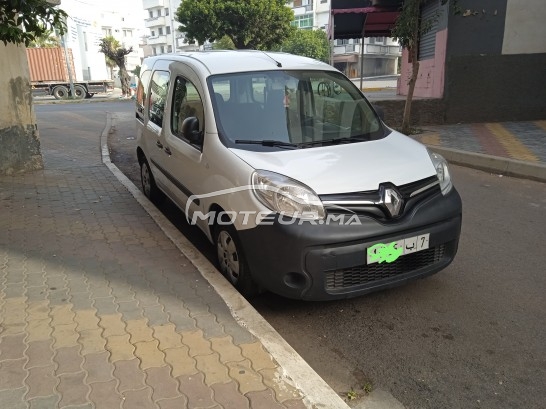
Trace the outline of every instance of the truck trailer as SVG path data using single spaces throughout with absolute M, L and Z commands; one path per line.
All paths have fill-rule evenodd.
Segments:
M 32 92 L 33 96 L 51 95 L 58 99 L 66 99 L 71 97 L 70 77 L 63 49 L 59 47 L 52 48 L 27 48 L 27 55 L 29 63 L 30 75 Z M 68 61 L 70 61 L 70 69 L 73 75 L 74 93 L 74 99 L 91 98 L 94 94 L 112 92 L 114 88 L 114 80 L 94 80 L 84 81 L 76 80 L 72 54 L 70 49 L 68 49 Z

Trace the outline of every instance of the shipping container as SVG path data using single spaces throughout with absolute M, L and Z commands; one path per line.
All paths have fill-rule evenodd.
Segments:
M 29 65 L 31 84 L 33 95 L 51 95 L 58 99 L 66 99 L 72 96 L 69 72 L 67 68 L 65 53 L 63 48 L 57 47 L 53 48 L 27 48 L 27 54 Z M 67 49 L 68 59 L 70 63 L 70 72 L 72 75 L 75 99 L 90 98 L 97 93 L 105 93 L 113 91 L 114 85 L 114 80 L 82 81 L 77 81 L 75 76 L 74 63 L 71 49 Z

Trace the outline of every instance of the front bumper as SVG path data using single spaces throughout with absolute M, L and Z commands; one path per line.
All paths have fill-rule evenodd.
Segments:
M 277 219 L 270 225 L 259 225 L 255 228 L 238 232 L 254 280 L 265 289 L 289 298 L 312 300 L 327 300 L 353 297 L 378 290 L 403 284 L 411 280 L 436 273 L 450 264 L 457 251 L 462 219 L 462 202 L 454 187 L 446 197 L 439 193 L 417 204 L 408 214 L 396 221 L 382 222 L 367 216 L 358 216 L 359 224 L 330 223 L 326 225 L 307 222 L 291 224 L 282 223 Z M 367 264 L 366 249 L 378 243 L 385 243 L 429 233 L 429 249 L 401 256 L 395 262 Z

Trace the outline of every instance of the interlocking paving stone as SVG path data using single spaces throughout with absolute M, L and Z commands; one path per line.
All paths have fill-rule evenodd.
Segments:
M 270 389 L 267 389 L 263 391 L 259 391 L 247 392 L 246 397 L 250 400 L 250 404 L 252 408 L 266 409 L 286 409 L 275 400 L 273 393 Z
M 146 374 L 146 383 L 151 387 L 153 392 L 152 397 L 154 401 L 170 398 L 175 398 L 180 395 L 178 388 L 178 382 L 171 377 L 171 371 L 170 367 L 165 366 L 160 368 L 150 368 L 145 370 Z
M 166 365 L 165 358 L 165 354 L 158 349 L 159 341 L 153 340 L 154 341 L 139 342 L 135 344 L 136 348 L 134 354 L 140 359 L 141 363 L 141 369 L 145 370 L 146 369 L 154 367 L 160 367 Z
M 281 377 L 278 368 L 273 369 L 269 368 L 266 368 L 259 371 L 266 386 L 273 390 L 275 394 L 276 400 L 284 404 L 284 402 L 288 400 L 301 399 L 300 393 L 292 386 L 286 383 L 281 381 Z
M 27 312 L 27 316 L 26 320 L 29 321 L 39 319 L 48 319 L 50 310 L 49 307 L 49 303 L 48 299 L 43 301 L 29 302 L 26 310 Z
M 89 392 L 89 386 L 84 383 L 85 373 L 84 371 L 72 374 L 65 374 L 58 376 L 59 382 L 57 389 L 61 397 L 59 406 L 78 405 L 82 405 L 87 403 L 87 395 Z
M 103 337 L 108 337 L 114 335 L 125 335 L 126 331 L 125 330 L 125 324 L 122 319 L 122 313 L 117 313 L 115 314 L 106 314 L 101 316 L 100 320 L 98 325 L 104 329 L 103 333 Z
M 283 402 L 283 406 L 287 408 L 288 409 L 307 409 L 306 405 L 303 403 L 302 399 L 297 399 L 293 400 L 288 400 Z
M 202 330 L 205 338 L 218 337 L 225 335 L 223 330 L 223 326 L 219 324 L 214 315 L 209 313 L 210 314 L 196 316 L 195 318 L 196 322 L 196 326 Z
M 254 371 L 251 367 L 250 361 L 246 360 L 239 362 L 231 362 L 226 364 L 229 369 L 229 376 L 239 384 L 239 391 L 243 394 L 247 394 L 248 392 L 265 390 L 266 388 L 263 382 L 261 375 Z
M 139 367 L 140 363 L 138 359 L 135 358 L 130 360 L 121 360 L 114 363 L 115 368 L 113 374 L 119 382 L 118 390 L 122 392 L 133 389 L 135 390 L 143 388 L 145 385 L 145 375 L 143 371 L 141 371 Z
M 110 352 L 111 356 L 111 362 L 115 362 L 121 360 L 129 360 L 134 357 L 135 347 L 129 342 L 130 334 L 118 336 L 111 336 L 107 338 L 106 349 Z
M 76 331 L 77 324 L 75 322 L 70 324 L 62 324 L 54 327 L 52 335 L 55 340 L 54 343 L 54 348 L 59 348 L 77 346 L 78 344 L 78 339 L 79 335 Z
M 128 320 L 126 323 L 126 330 L 130 335 L 130 341 L 133 345 L 139 342 L 152 341 L 153 339 L 153 331 L 148 325 L 147 319 L 141 319 L 139 320 Z
M 146 387 L 139 390 L 129 390 L 123 393 L 124 398 L 122 406 L 125 409 L 153 409 L 157 408 L 151 399 L 152 391 L 150 387 Z
M 53 340 L 48 338 L 47 340 L 28 342 L 28 347 L 25 351 L 25 354 L 28 358 L 26 368 L 45 366 L 49 365 L 53 363 L 53 357 L 54 353 L 52 348 Z
M 89 309 L 87 310 L 77 310 L 75 313 L 74 320 L 77 324 L 77 331 L 80 332 L 85 330 L 89 330 L 96 329 L 99 323 L 99 319 L 96 315 L 96 309 Z
M 39 397 L 29 400 L 28 402 L 30 406 L 29 409 L 49 409 L 56 408 L 59 400 L 61 398 L 57 395 L 52 395 L 44 397 Z
M 0 404 L 2 408 L 9 409 L 25 409 L 28 407 L 23 400 L 23 396 L 24 396 L 26 392 L 26 388 L 22 387 L 23 388 L 0 390 Z
M 180 385 L 180 391 L 188 398 L 188 409 L 199 408 L 207 408 L 214 405 L 215 403 L 212 398 L 213 394 L 213 390 L 204 384 L 204 375 L 198 372 L 198 374 L 187 376 L 179 376 L 178 378 Z
M 187 406 L 187 399 L 186 397 L 181 395 L 176 398 L 172 399 L 166 399 L 158 401 L 157 404 L 158 405 L 160 409 L 179 409 L 186 408 Z
M 96 409 L 104 408 L 105 409 L 113 409 L 120 408 L 123 401 L 121 394 L 116 390 L 117 382 L 115 379 L 113 379 L 107 382 L 102 382 L 92 383 L 90 386 L 91 389 L 89 394 L 89 398 L 94 404 Z
M 255 342 L 250 344 L 240 344 L 239 346 L 242 351 L 242 355 L 249 359 L 252 363 L 252 366 L 255 371 L 259 371 L 263 369 L 268 368 L 272 369 L 277 367 L 276 363 L 272 359 L 270 355 L 266 352 L 260 342 Z
M 0 337 L 0 361 L 8 359 L 15 359 L 24 358 L 24 352 L 27 346 L 24 342 L 27 334 L 23 334 L 12 335 L 8 335 Z
M 99 353 L 104 351 L 107 341 L 102 335 L 103 329 L 101 328 L 94 328 L 96 329 L 84 330 L 80 331 L 78 341 L 82 346 L 82 350 L 81 351 L 82 355 L 85 355 L 93 353 Z
M 195 356 L 196 366 L 198 370 L 205 374 L 205 383 L 209 386 L 216 383 L 225 383 L 231 381 L 226 366 L 220 363 L 219 359 L 219 355 L 217 353 L 213 353 L 205 356 Z
M 224 409 L 248 409 L 250 408 L 248 399 L 238 391 L 238 385 L 233 381 L 226 383 L 210 385 L 214 392 L 214 400 L 220 404 Z M 258 406 L 256 409 L 260 409 Z
M 22 387 L 24 386 L 24 380 L 27 375 L 27 371 L 23 368 L 26 362 L 26 358 L 20 358 L 22 359 L 2 361 L 0 363 L 0 390 L 7 389 L 12 389 Z
M 197 355 L 208 355 L 212 353 L 212 351 L 210 348 L 210 342 L 204 338 L 204 333 L 200 330 L 188 332 L 182 332 L 182 339 L 184 344 L 188 346 L 189 350 L 189 355 L 193 357 Z
M 181 335 L 176 332 L 176 328 L 174 324 L 168 323 L 169 324 L 154 326 L 153 329 L 153 337 L 159 341 L 158 349 L 163 350 L 171 348 L 175 348 L 181 345 L 182 339 Z
M 28 392 L 25 399 L 31 399 L 35 397 L 46 397 L 55 394 L 55 387 L 57 383 L 57 380 L 54 374 L 55 368 L 54 364 L 43 367 L 36 367 L 28 369 L 28 376 L 25 381 L 28 387 Z
M 245 358 L 242 354 L 240 347 L 234 345 L 231 336 L 225 336 L 223 337 L 215 338 L 215 337 L 208 339 L 211 343 L 211 348 L 219 354 L 219 358 L 222 363 L 243 361 Z
M 171 366 L 172 370 L 172 375 L 175 377 L 182 375 L 191 375 L 197 373 L 196 365 L 196 361 L 188 355 L 188 349 L 185 345 L 181 347 L 172 349 L 167 349 L 163 351 L 165 355 L 165 361 Z
M 113 377 L 114 364 L 110 363 L 109 360 L 110 354 L 106 351 L 102 352 L 90 353 L 84 356 L 84 361 L 82 365 L 83 370 L 86 372 L 86 383 L 89 384 L 96 382 L 106 382 L 112 379 Z
M 53 360 L 57 365 L 57 369 L 55 370 L 55 374 L 59 375 L 67 373 L 73 373 L 81 371 L 82 369 L 83 358 L 80 354 L 81 346 L 77 346 L 64 348 L 56 348 Z

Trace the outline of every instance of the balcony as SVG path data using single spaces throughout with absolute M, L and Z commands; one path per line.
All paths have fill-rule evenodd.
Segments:
M 147 44 L 150 45 L 167 45 L 167 36 L 165 35 L 158 35 L 154 36 L 151 36 L 147 38 Z
M 145 22 L 145 26 L 146 28 L 161 27 L 166 25 L 165 16 L 158 16 L 160 17 L 155 17 L 146 19 Z
M 143 9 L 148 9 L 156 7 L 165 7 L 166 0 L 143 0 L 142 2 L 143 6 Z

